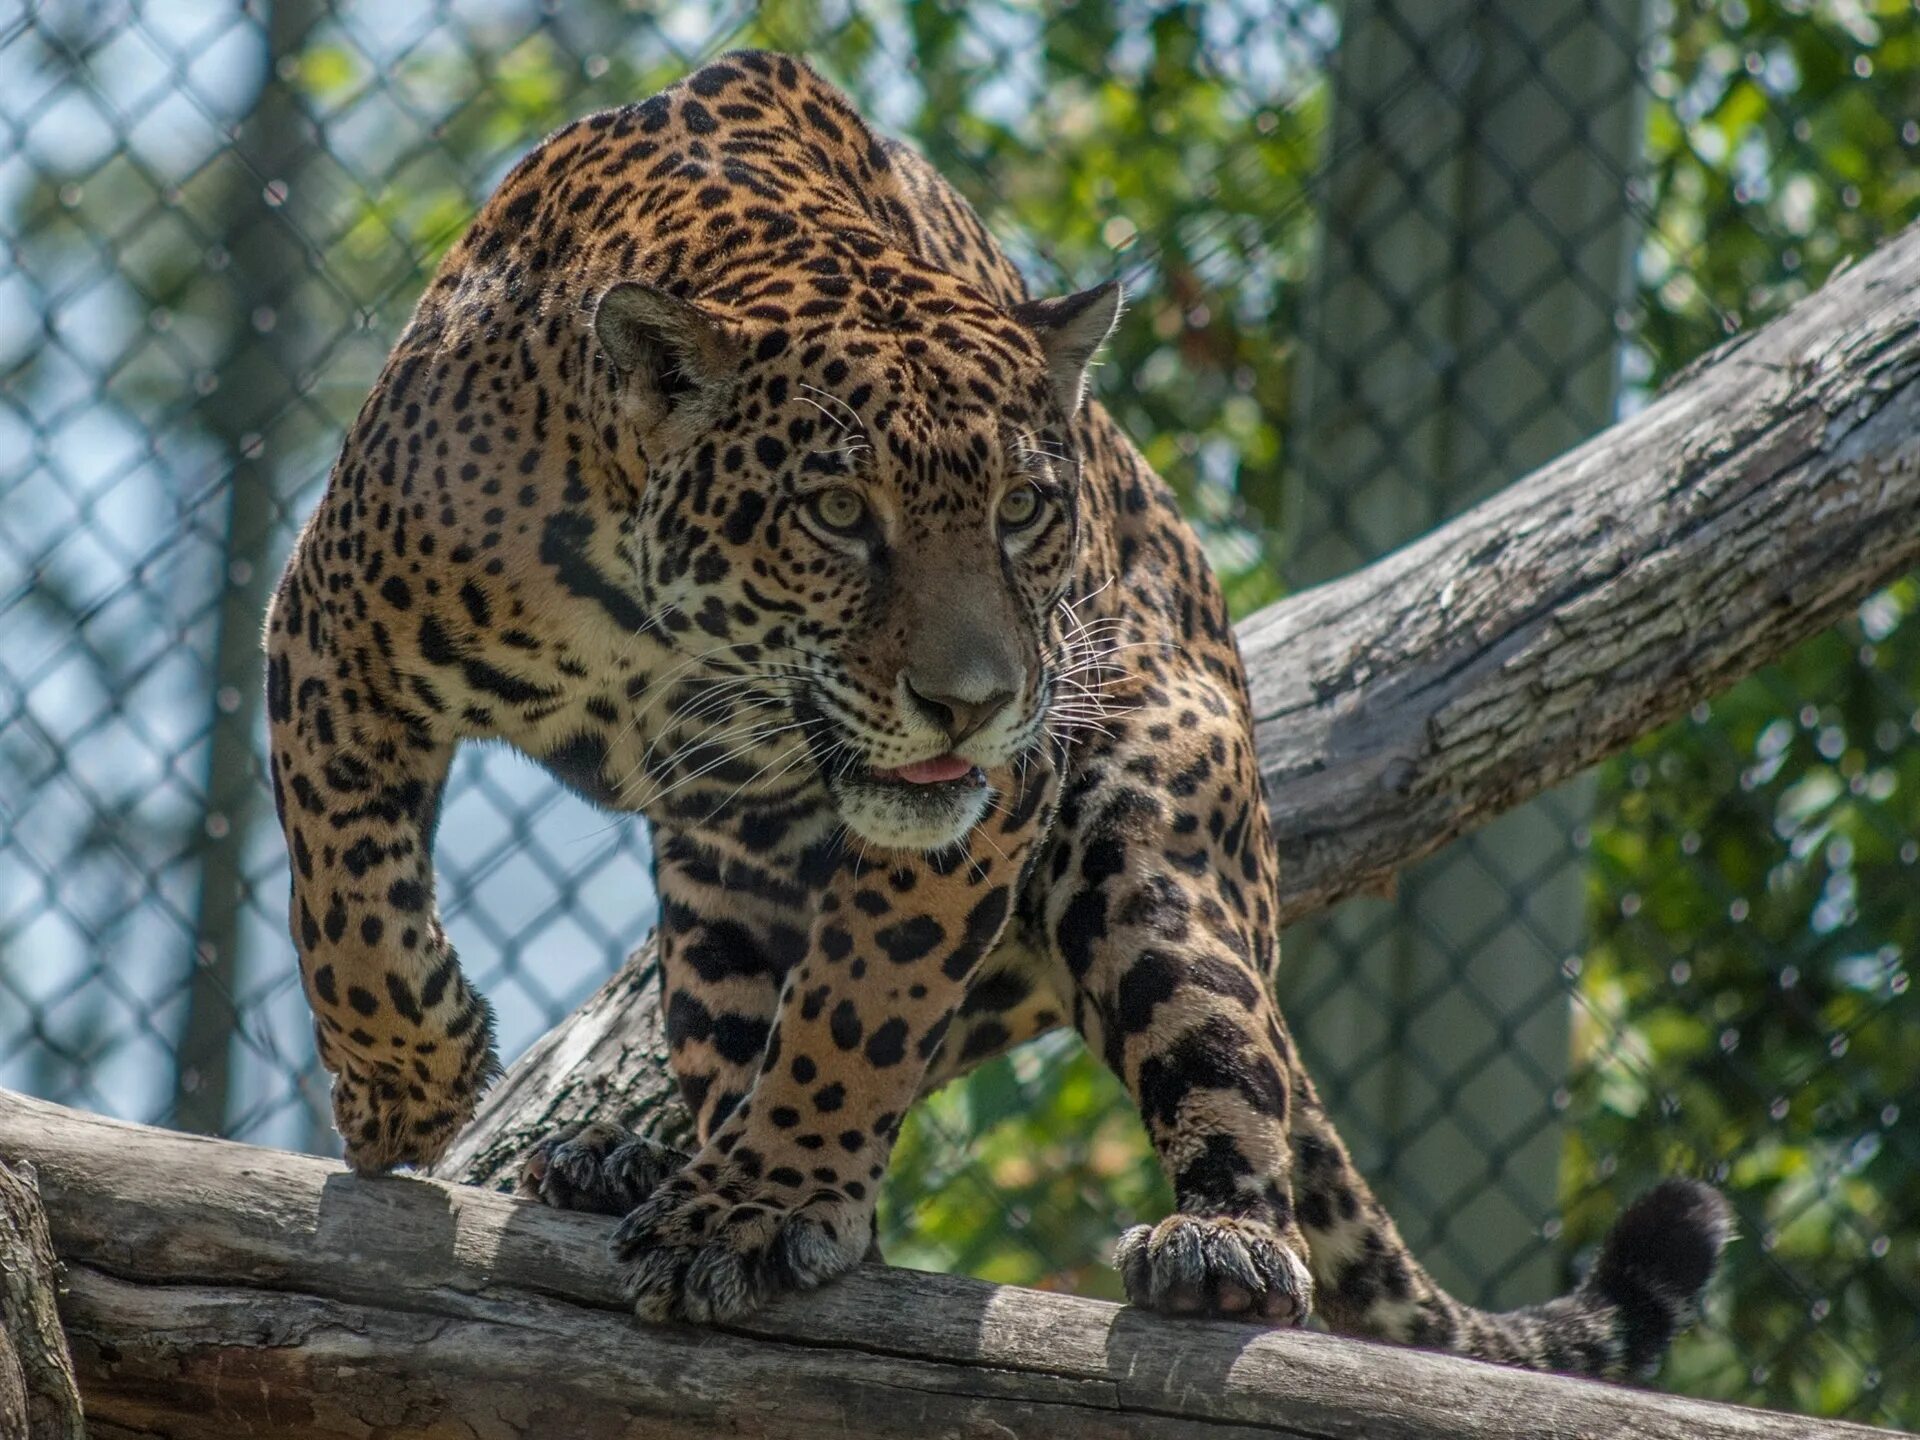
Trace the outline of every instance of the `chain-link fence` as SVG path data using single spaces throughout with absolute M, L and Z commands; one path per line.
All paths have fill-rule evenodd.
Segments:
M 267 586 L 433 260 L 516 156 L 563 119 L 652 92 L 718 49 L 749 43 L 805 51 L 968 192 L 1043 289 L 1125 274 L 1134 302 L 1098 379 L 1102 396 L 1189 503 L 1241 612 L 1387 550 L 1641 403 L 1662 378 L 1920 213 L 1920 18 L 1910 0 L 1212 0 L 1189 3 L 630 5 L 612 0 L 46 1 L 0 17 L 0 1051 L 0 1084 L 131 1117 L 323 1151 L 335 1147 L 285 930 L 286 865 L 261 776 L 257 633 Z M 1853 619 L 1585 780 L 1460 843 L 1404 877 L 1396 899 L 1358 902 L 1293 934 L 1281 998 L 1354 1145 L 1419 1251 L 1463 1295 L 1505 1305 L 1560 1289 L 1623 1200 L 1664 1172 L 1703 1173 L 1729 1189 L 1742 1231 L 1706 1325 L 1669 1362 L 1666 1384 L 1789 1408 L 1920 1426 L 1920 1065 L 1909 953 L 1920 940 L 1920 591 L 1909 578 L 1862 605 Z M 905 1134 L 884 1210 L 892 1259 L 1113 1294 L 1101 1257 L 1122 1222 L 1168 1203 L 1124 1094 L 1069 1038 L 1056 1036 L 935 1097 Z M 513 756 L 468 750 L 451 782 L 438 850 L 449 925 L 515 1053 L 580 999 L 644 932 L 653 911 L 643 826 L 590 812 Z

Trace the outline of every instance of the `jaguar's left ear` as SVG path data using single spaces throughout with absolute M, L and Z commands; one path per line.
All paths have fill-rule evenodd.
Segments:
M 615 284 L 601 296 L 593 317 L 594 334 L 632 407 L 632 415 L 644 435 L 651 435 L 662 423 L 680 416 L 696 423 L 718 411 L 737 376 L 741 347 L 718 315 L 697 302 L 645 283 L 629 281 Z
M 1124 295 L 1118 281 L 1112 281 L 1065 297 L 1026 301 L 1014 307 L 1012 315 L 1034 335 L 1045 355 L 1057 399 L 1063 411 L 1070 417 L 1078 411 L 1084 397 L 1086 373 L 1092 358 L 1114 327 Z

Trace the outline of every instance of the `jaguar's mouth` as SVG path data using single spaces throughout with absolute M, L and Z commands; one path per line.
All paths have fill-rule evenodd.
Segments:
M 832 783 L 836 804 L 849 829 L 867 843 L 885 848 L 924 851 L 940 849 L 962 838 L 984 816 L 992 793 L 984 769 L 965 758 L 951 753 L 900 766 L 853 770 L 836 777 Z
M 985 784 L 985 774 L 981 768 L 963 757 L 950 753 L 933 758 L 889 769 L 874 769 L 867 773 L 876 781 L 914 786 L 947 785 L 964 782 Z

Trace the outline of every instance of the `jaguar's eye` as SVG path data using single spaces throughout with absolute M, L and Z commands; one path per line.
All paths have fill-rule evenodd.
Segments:
M 998 517 L 1003 530 L 1017 530 L 1031 524 L 1041 511 L 1041 496 L 1039 490 L 1031 484 L 1022 484 L 1007 492 L 1000 502 L 998 509 Z
M 867 506 L 860 494 L 850 487 L 836 486 L 817 493 L 810 498 L 809 505 L 816 520 L 827 529 L 838 532 L 849 533 L 860 530 L 867 516 Z

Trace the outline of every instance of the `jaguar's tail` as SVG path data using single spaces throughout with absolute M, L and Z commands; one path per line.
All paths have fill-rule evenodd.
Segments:
M 1665 1180 L 1628 1207 L 1612 1228 L 1590 1273 L 1568 1296 L 1503 1314 L 1478 1310 L 1453 1299 L 1423 1271 L 1350 1161 L 1322 1110 L 1302 1105 L 1295 1118 L 1295 1206 L 1307 1240 L 1318 1311 L 1334 1329 L 1529 1368 L 1618 1378 L 1648 1375 L 1656 1368 L 1674 1338 L 1691 1323 L 1732 1229 L 1730 1208 L 1716 1189 L 1694 1180 Z
M 1628 1207 L 1608 1233 L 1596 1264 L 1566 1303 L 1596 1318 L 1609 1335 L 1611 1361 L 1604 1373 L 1643 1376 L 1656 1368 L 1674 1338 L 1697 1318 L 1701 1297 L 1732 1230 L 1730 1207 L 1717 1190 L 1696 1180 L 1672 1179 L 1659 1184 Z

